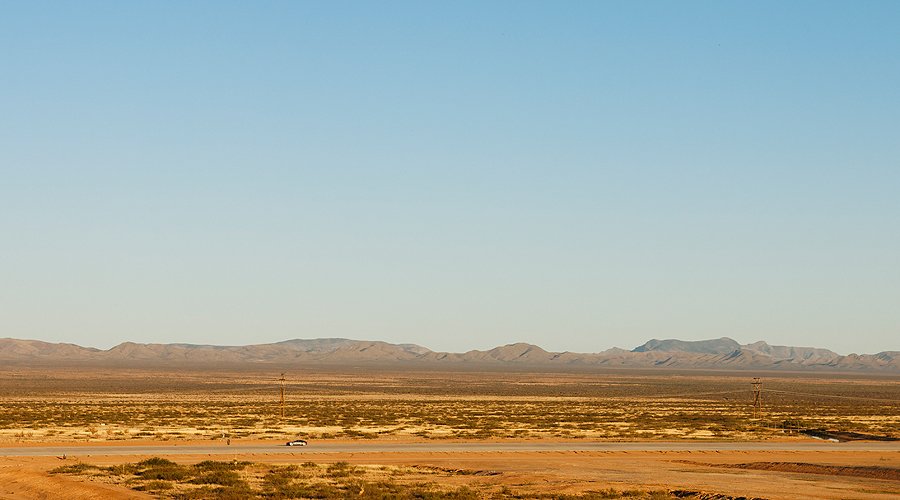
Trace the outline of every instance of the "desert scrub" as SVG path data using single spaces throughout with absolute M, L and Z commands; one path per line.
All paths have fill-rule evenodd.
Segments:
M 113 475 L 134 475 L 140 468 L 135 464 L 121 464 L 117 465 L 111 466 L 105 469 L 109 473 Z
M 174 488 L 173 484 L 167 481 L 153 480 L 154 481 L 149 481 L 145 484 L 134 487 L 135 490 L 142 491 L 157 492 L 161 491 L 170 490 Z
M 353 475 L 357 475 L 363 472 L 360 468 L 353 466 L 347 462 L 343 461 L 336 462 L 328 466 L 326 470 L 327 475 L 332 478 L 344 478 Z
M 152 494 L 163 499 L 212 499 L 221 500 L 310 498 L 323 499 L 341 499 L 350 498 L 366 500 L 471 500 L 480 499 L 577 500 L 614 499 L 618 498 L 653 499 L 673 498 L 670 494 L 663 492 L 605 490 L 574 494 L 542 493 L 523 488 L 515 490 L 505 487 L 498 491 L 490 483 L 476 483 L 458 486 L 441 486 L 440 482 L 452 476 L 480 476 L 501 474 L 426 466 L 414 467 L 358 467 L 345 462 L 336 462 L 324 467 L 308 462 L 301 465 L 267 466 L 245 462 L 204 461 L 193 465 L 184 465 L 160 458 L 152 458 L 141 462 L 104 468 L 88 464 L 79 464 L 58 468 L 55 473 L 82 474 L 89 480 L 102 480 Z M 180 479 L 158 479 L 164 475 L 176 476 Z
M 187 479 L 191 476 L 191 472 L 188 468 L 166 459 L 155 457 L 137 463 L 134 475 L 138 476 L 141 480 L 154 480 L 179 481 Z
M 237 486 L 246 485 L 247 483 L 241 479 L 241 477 L 237 472 L 228 470 L 220 470 L 218 471 L 208 472 L 189 480 L 193 484 L 211 484 L 234 487 Z
M 296 381 L 292 386 L 284 420 L 272 417 L 281 412 L 269 389 L 270 376 L 226 375 L 211 381 L 208 373 L 189 373 L 168 377 L 135 377 L 124 371 L 113 371 L 87 381 L 66 371 L 56 371 L 40 378 L 0 377 L 0 437 L 34 441 L 46 440 L 51 429 L 60 440 L 108 439 L 190 439 L 198 430 L 203 437 L 227 429 L 236 437 L 270 438 L 279 434 L 324 438 L 338 436 L 365 439 L 396 435 L 409 436 L 424 428 L 434 437 L 448 436 L 516 438 L 518 429 L 535 438 L 572 433 L 582 437 L 607 438 L 666 436 L 667 428 L 707 429 L 723 438 L 741 437 L 750 431 L 762 438 L 778 436 L 777 421 L 803 419 L 820 428 L 900 436 L 900 385 L 889 379 L 836 384 L 828 378 L 767 379 L 767 389 L 809 394 L 802 395 L 767 392 L 765 404 L 770 423 L 761 426 L 749 421 L 746 410 L 751 395 L 745 376 L 717 376 L 619 375 L 578 373 L 520 374 L 440 373 L 374 373 L 362 378 L 336 372 Z M 85 388 L 78 398 L 70 397 L 73 385 Z M 689 438 L 704 438 L 700 434 L 688 433 Z M 629 423 L 627 432 L 618 427 Z
M 47 471 L 51 474 L 83 474 L 89 471 L 98 470 L 101 469 L 97 466 L 85 463 L 79 463 L 75 464 L 62 466 Z
M 197 470 L 206 472 L 225 471 L 239 471 L 244 469 L 251 464 L 251 462 L 243 461 L 235 461 L 228 462 L 206 460 L 193 465 L 193 468 Z
M 288 486 L 294 480 L 302 477 L 302 475 L 295 466 L 289 466 L 285 467 L 277 467 L 269 470 L 267 474 L 262 479 L 262 483 L 265 488 L 271 490 L 279 490 Z
M 670 500 L 679 497 L 669 492 L 661 490 L 648 491 L 642 490 L 621 490 L 609 489 L 594 491 L 590 491 L 579 494 L 542 493 L 526 492 L 513 490 L 508 487 L 503 487 L 499 492 L 494 494 L 492 498 L 499 499 L 548 500 L 597 500 L 620 499 L 649 500 Z

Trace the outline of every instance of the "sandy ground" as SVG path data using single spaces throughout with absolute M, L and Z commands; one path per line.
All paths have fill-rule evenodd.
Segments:
M 59 465 L 55 459 L 42 458 L 37 460 L 25 459 L 10 459 L 0 460 L 0 499 L 67 499 L 76 500 L 109 499 L 152 498 L 151 496 L 127 489 L 122 487 L 82 481 L 67 476 L 49 475 L 46 471 Z
M 74 370 L 37 367 L 0 371 L 0 447 L 21 447 L 43 455 L 38 448 L 58 446 L 70 452 L 64 461 L 53 456 L 0 456 L 0 499 L 84 499 L 149 498 L 141 493 L 76 476 L 47 474 L 53 468 L 82 461 L 102 466 L 136 462 L 157 455 L 182 463 L 233 459 L 276 464 L 345 461 L 362 465 L 418 466 L 500 472 L 495 475 L 443 475 L 439 480 L 453 486 L 475 484 L 541 492 L 577 493 L 601 489 L 682 490 L 741 497 L 780 499 L 900 499 L 900 480 L 837 475 L 819 467 L 795 467 L 802 472 L 766 469 L 766 463 L 818 464 L 823 466 L 900 468 L 900 448 L 861 448 L 855 443 L 842 443 L 833 450 L 799 445 L 808 438 L 784 435 L 775 424 L 797 420 L 805 426 L 863 431 L 898 436 L 900 378 L 775 373 L 766 378 L 766 387 L 795 393 L 766 393 L 764 420 L 748 417 L 748 373 L 689 374 L 618 372 L 560 374 L 437 372 L 355 372 L 294 369 L 288 393 L 287 420 L 276 418 L 278 390 L 274 369 L 269 373 L 174 372 L 163 370 Z M 446 447 L 459 440 L 414 438 L 420 430 L 455 430 L 454 425 L 474 431 L 489 430 L 489 439 L 477 439 L 474 446 Z M 562 439 L 612 435 L 635 446 L 630 448 L 553 448 Z M 282 444 L 292 436 L 309 437 L 315 444 L 294 455 L 265 450 L 264 444 Z M 683 441 L 693 448 L 655 448 L 656 438 L 675 439 L 688 434 L 701 439 Z M 395 426 L 404 428 L 368 441 L 332 430 L 376 432 Z M 227 431 L 235 445 L 233 451 L 215 452 L 209 447 L 226 447 L 221 434 Z M 479 446 L 496 443 L 529 443 L 530 450 L 503 445 L 489 451 Z M 703 447 L 714 439 L 732 439 L 717 450 Z M 528 439 L 509 433 L 528 428 L 538 433 Z M 719 464 L 753 464 L 754 468 L 727 468 Z M 329 445 L 319 446 L 326 430 L 333 435 Z M 206 447 L 210 451 L 182 450 L 193 445 Z M 634 431 L 618 434 L 619 426 Z
M 447 479 L 460 485 L 475 482 L 541 491 L 573 493 L 612 487 L 618 489 L 677 489 L 730 495 L 778 499 L 884 499 L 900 497 L 900 481 L 829 475 L 714 467 L 714 464 L 734 464 L 754 462 L 793 462 L 849 466 L 900 467 L 900 452 L 828 451 L 637 451 L 583 452 L 549 451 L 542 452 L 390 453 L 321 453 L 313 455 L 237 454 L 233 456 L 183 455 L 169 457 L 181 463 L 189 463 L 209 459 L 235 459 L 266 463 L 286 464 L 311 460 L 318 462 L 346 461 L 357 464 L 412 465 L 501 472 L 490 476 L 455 476 Z M 102 448 L 95 448 L 90 456 L 63 460 L 53 457 L 0 457 L 0 499 L 65 498 L 78 499 L 149 498 L 143 494 L 118 487 L 91 482 L 75 476 L 50 476 L 47 471 L 62 464 L 71 464 L 78 460 L 102 466 L 139 461 L 149 456 L 104 456 Z

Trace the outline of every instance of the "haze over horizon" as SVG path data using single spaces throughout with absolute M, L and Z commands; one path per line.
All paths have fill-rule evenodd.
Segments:
M 88 345 L 72 342 L 60 341 L 59 344 L 73 344 L 79 347 L 99 349 L 105 351 L 128 344 L 156 345 L 160 346 L 231 347 L 264 346 L 283 343 L 292 344 L 297 341 L 302 343 L 324 341 L 347 341 L 353 343 L 385 343 L 392 346 L 415 346 L 422 347 L 435 353 L 443 352 L 460 354 L 472 351 L 485 351 L 516 346 L 535 346 L 548 352 L 565 352 L 581 354 L 599 354 L 612 349 L 618 349 L 626 351 L 639 351 L 652 344 L 656 350 L 661 343 L 667 346 L 661 350 L 667 352 L 671 350 L 680 351 L 680 344 L 692 344 L 701 351 L 705 348 L 698 345 L 714 346 L 716 351 L 720 353 L 723 346 L 736 341 L 742 351 L 746 348 L 756 349 L 755 343 L 762 342 L 772 347 L 782 347 L 819 350 L 826 349 L 819 346 L 784 346 L 761 339 L 750 342 L 743 342 L 727 337 L 712 339 L 685 340 L 679 339 L 649 339 L 635 346 L 616 345 L 590 351 L 574 351 L 549 349 L 544 346 L 522 342 L 512 342 L 479 348 L 467 348 L 451 351 L 433 349 L 426 345 L 410 342 L 389 342 L 378 339 L 358 339 L 338 337 L 321 338 L 294 338 L 260 342 L 248 341 L 241 343 L 150 342 L 139 342 L 127 340 L 107 345 Z M 871 355 L 888 352 L 893 353 L 898 351 L 889 349 L 869 352 L 839 352 L 828 349 L 836 355 L 845 356 L 850 354 Z M 12 341 L 13 345 L 20 341 L 31 342 L 48 342 L 41 339 L 28 339 L 0 337 L 0 341 Z M 672 349 L 672 340 L 677 346 Z
M 54 4 L 10 3 L 0 18 L 0 244 L 0 336 L 105 348 L 125 341 L 238 345 L 301 338 L 338 337 L 419 344 L 437 351 L 459 351 L 527 341 L 552 351 L 596 352 L 615 346 L 631 349 L 654 337 L 698 340 L 727 336 L 739 341 L 827 348 L 842 354 L 900 350 L 900 59 L 900 2 L 610 3 L 493 2 L 415 3 L 190 2 L 185 4 L 90 2 Z

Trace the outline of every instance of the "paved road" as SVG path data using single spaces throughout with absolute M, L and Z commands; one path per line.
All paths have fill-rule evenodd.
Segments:
M 275 443 L 271 445 L 252 444 L 244 445 L 174 445 L 170 444 L 131 446 L 67 446 L 0 448 L 0 457 L 25 456 L 148 455 L 176 455 L 197 454 L 220 455 L 253 454 L 307 454 L 330 453 L 428 453 L 502 452 L 615 451 L 852 451 L 900 452 L 900 442 L 858 442 L 838 443 L 822 441 L 782 442 L 600 442 L 576 441 L 572 442 L 487 442 L 443 443 L 399 443 L 377 442 L 341 443 L 315 442 L 305 447 L 289 447 Z

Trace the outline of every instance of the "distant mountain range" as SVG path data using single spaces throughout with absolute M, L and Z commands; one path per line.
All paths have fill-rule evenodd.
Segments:
M 38 363 L 109 365 L 241 365 L 258 363 L 343 365 L 352 364 L 392 364 L 426 367 L 458 367 L 519 366 L 554 368 L 558 367 L 709 369 L 805 370 L 900 372 L 900 351 L 887 351 L 875 354 L 841 355 L 826 349 L 807 347 L 773 346 L 763 341 L 742 345 L 729 337 L 701 341 L 651 340 L 631 351 L 615 348 L 596 353 L 549 352 L 535 345 L 519 343 L 502 346 L 484 351 L 474 350 L 463 353 L 436 352 L 418 345 L 341 339 L 290 340 L 276 343 L 239 346 L 225 346 L 182 344 L 143 344 L 126 342 L 107 350 L 81 347 L 73 344 L 43 342 L 34 340 L 0 339 L 0 362 L 4 365 Z

